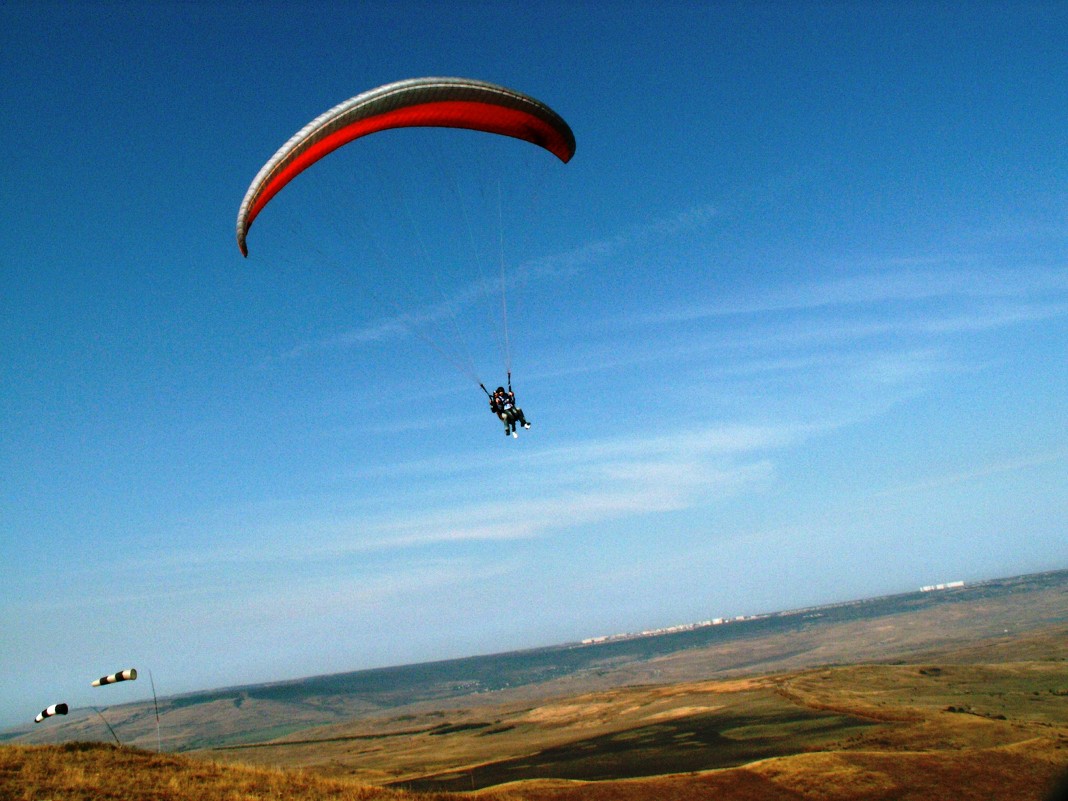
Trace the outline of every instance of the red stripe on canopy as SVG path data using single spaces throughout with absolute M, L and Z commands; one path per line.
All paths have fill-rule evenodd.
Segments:
M 359 119 L 315 141 L 268 181 L 263 187 L 249 210 L 244 226 L 246 232 L 258 214 L 279 191 L 305 169 L 331 152 L 362 136 L 389 129 L 409 127 L 443 127 L 468 129 L 509 136 L 541 146 L 566 163 L 574 154 L 574 148 L 565 136 L 549 122 L 526 111 L 475 101 L 446 100 L 417 104 Z M 241 251 L 247 255 L 243 242 Z

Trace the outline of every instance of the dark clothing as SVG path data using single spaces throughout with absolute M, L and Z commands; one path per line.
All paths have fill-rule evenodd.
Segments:
M 515 396 L 512 391 L 507 392 L 495 392 L 490 398 L 490 408 L 504 423 L 506 435 L 515 433 L 517 423 L 525 427 L 529 427 L 522 410 L 515 405 Z
M 490 402 L 491 410 L 499 416 L 503 413 L 515 407 L 515 397 L 513 392 L 495 392 L 490 398 Z

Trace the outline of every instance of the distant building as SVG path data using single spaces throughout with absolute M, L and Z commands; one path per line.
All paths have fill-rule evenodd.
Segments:
M 950 589 L 963 587 L 966 583 L 963 581 L 954 581 L 952 582 L 924 586 L 920 588 L 920 592 L 926 592 Z

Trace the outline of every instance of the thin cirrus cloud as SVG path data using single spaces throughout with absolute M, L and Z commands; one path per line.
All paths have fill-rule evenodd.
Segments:
M 886 497 L 902 495 L 913 495 L 956 485 L 969 483 L 1004 474 L 1015 473 L 1030 469 L 1068 461 L 1068 449 L 1035 452 L 1027 455 L 1018 455 L 1008 458 L 986 462 L 965 470 L 928 477 L 921 480 L 886 488 L 875 493 L 875 497 Z
M 1061 270 L 1038 267 L 1012 270 L 984 268 L 968 269 L 895 261 L 889 267 L 875 268 L 860 276 L 826 278 L 797 283 L 786 281 L 742 297 L 689 307 L 675 307 L 601 322 L 606 332 L 736 318 L 727 332 L 717 332 L 713 340 L 717 346 L 751 347 L 855 340 L 891 334 L 932 335 L 984 330 L 1068 314 L 1068 276 Z M 706 229 L 721 216 L 716 208 L 710 205 L 695 207 L 553 256 L 525 263 L 509 275 L 508 288 L 541 280 L 573 277 L 606 261 L 641 252 L 647 246 Z M 320 351 L 352 348 L 418 334 L 426 326 L 438 326 L 484 297 L 488 290 L 485 281 L 478 281 L 435 303 L 402 311 L 362 326 L 294 346 L 276 358 L 286 361 Z M 687 339 L 686 343 L 670 342 L 664 350 L 643 356 L 640 350 L 622 359 L 587 360 L 591 367 L 570 369 L 565 365 L 550 374 L 566 374 L 668 357 L 671 351 L 685 357 L 703 349 L 702 343 Z
M 929 367 L 935 352 L 950 370 L 960 369 L 962 357 L 952 358 L 944 351 L 962 343 L 952 337 L 1059 319 L 1068 315 L 1068 276 L 1061 270 L 1038 268 L 1014 271 L 989 269 L 940 271 L 909 266 L 899 271 L 884 270 L 852 278 L 835 277 L 761 290 L 756 297 L 737 297 L 699 306 L 678 306 L 646 314 L 628 314 L 606 322 L 576 350 L 559 359 L 552 374 L 571 375 L 616 369 L 638 364 L 678 362 L 703 363 L 717 374 L 767 372 L 777 364 L 788 370 L 796 369 L 799 359 L 809 362 L 878 360 L 902 362 L 918 352 Z M 614 342 L 622 335 L 639 344 L 620 353 Z M 685 325 L 685 336 L 677 333 Z
M 522 286 L 546 280 L 560 280 L 577 276 L 627 251 L 646 247 L 652 243 L 705 229 L 720 216 L 719 208 L 708 204 L 695 206 L 654 221 L 637 225 L 615 235 L 582 244 L 564 252 L 523 262 L 509 271 L 504 279 L 504 292 L 510 292 Z M 422 329 L 439 325 L 500 290 L 498 279 L 489 279 L 481 273 L 477 279 L 436 301 L 403 310 L 393 305 L 392 314 L 364 325 L 321 338 L 300 343 L 276 356 L 273 361 L 287 361 L 321 351 L 358 347 L 416 334 Z M 336 269 L 343 269 L 338 258 L 315 247 L 316 257 Z M 391 304 L 378 302 L 382 308 L 389 309 Z M 367 285 L 366 290 L 374 296 L 373 287 Z
M 1001 300 L 1005 305 L 999 308 L 1043 309 L 1053 313 L 1064 313 L 1064 298 L 1068 290 L 1068 275 L 1062 270 L 1039 268 L 1016 270 L 945 270 L 908 268 L 893 270 L 886 269 L 848 278 L 833 277 L 764 289 L 755 296 L 628 317 L 626 324 L 667 324 L 730 316 L 763 315 L 796 311 L 811 311 L 840 307 L 876 307 L 897 304 L 904 310 L 937 300 L 962 304 Z
M 438 488 L 443 500 L 430 508 L 413 511 L 351 515 L 307 516 L 294 509 L 287 522 L 273 522 L 269 531 L 247 529 L 235 538 L 221 533 L 211 557 L 212 564 L 237 563 L 315 562 L 366 553 L 387 559 L 390 554 L 411 553 L 437 545 L 516 540 L 553 536 L 575 526 L 603 523 L 624 518 L 682 510 L 774 480 L 774 454 L 813 435 L 813 427 L 784 425 L 779 427 L 727 426 L 653 436 L 594 440 L 544 450 L 521 458 L 527 475 L 536 476 L 536 501 L 513 497 L 498 499 L 493 485 L 485 488 L 486 497 L 470 497 L 458 503 L 447 489 L 457 481 L 471 484 L 454 466 L 463 459 L 443 462 L 437 475 L 428 460 L 392 466 L 390 475 L 400 478 L 408 471 L 420 475 L 427 498 Z M 197 551 L 170 555 L 170 562 L 202 564 L 204 559 Z

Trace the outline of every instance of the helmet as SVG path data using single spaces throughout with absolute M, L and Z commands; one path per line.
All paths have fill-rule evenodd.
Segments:
M 496 390 L 497 393 L 504 393 L 505 391 L 503 387 L 499 386 Z

